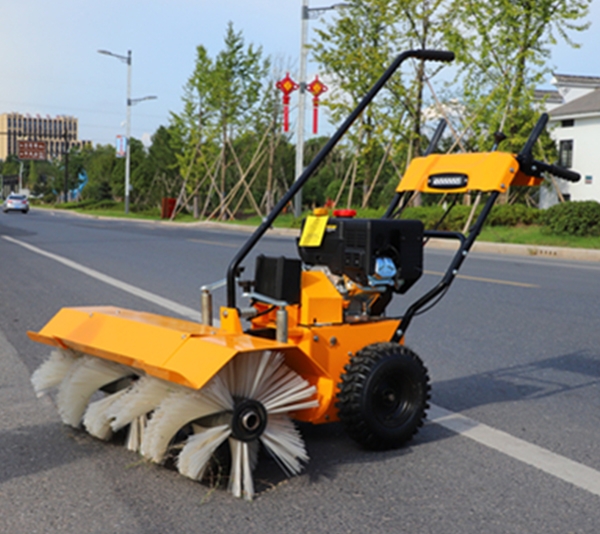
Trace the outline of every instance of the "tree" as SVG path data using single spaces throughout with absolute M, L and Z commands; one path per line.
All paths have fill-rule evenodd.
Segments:
M 462 67 L 463 94 L 462 100 L 471 116 L 473 134 L 471 148 L 481 150 L 490 149 L 492 132 L 502 129 L 508 138 L 503 148 L 510 150 L 519 150 L 537 117 L 534 100 L 534 90 L 548 71 L 547 61 L 550 56 L 550 48 L 560 37 L 572 46 L 577 46 L 570 38 L 569 33 L 585 30 L 590 24 L 583 21 L 589 12 L 590 0 L 454 0 L 452 8 L 455 12 L 457 24 L 448 28 L 448 38 Z
M 396 53 L 395 44 L 398 40 L 397 25 L 400 13 L 397 3 L 386 0 L 353 0 L 323 29 L 316 29 L 317 38 L 311 46 L 315 60 L 322 66 L 334 87 L 324 105 L 330 109 L 334 121 L 338 122 L 346 118 L 385 70 Z M 394 105 L 397 95 L 405 93 L 400 80 L 398 76 L 386 86 L 386 92 L 379 97 L 377 102 L 368 107 L 358 120 L 357 126 L 348 134 L 347 141 L 357 147 L 354 152 L 358 167 L 353 184 L 362 184 L 364 195 L 371 182 L 377 164 L 374 160 L 374 149 L 384 136 L 396 133 L 405 113 Z
M 399 23 L 401 30 L 399 34 L 399 48 L 403 50 L 413 49 L 439 49 L 443 50 L 447 48 L 446 35 L 442 28 L 454 26 L 455 12 L 450 7 L 448 0 L 397 0 L 398 8 L 401 15 Z M 409 158 L 413 155 L 421 155 L 423 141 L 424 141 L 422 132 L 423 124 L 424 92 L 426 86 L 442 67 L 421 60 L 416 62 L 414 78 L 412 82 L 409 97 L 403 99 L 412 123 L 409 150 Z
M 449 17 L 446 0 L 352 0 L 336 20 L 317 31 L 318 41 L 312 46 L 314 57 L 333 79 L 336 89 L 326 103 L 331 109 L 335 120 L 344 119 L 364 96 L 396 56 L 403 50 L 443 47 L 444 35 L 440 28 L 445 24 Z M 414 155 L 419 155 L 421 151 L 423 110 L 425 103 L 423 95 L 425 84 L 440 69 L 439 65 L 427 68 L 423 62 L 414 62 L 415 74 L 405 81 L 402 72 L 398 72 L 388 83 L 382 93 L 360 117 L 358 128 L 351 134 L 350 141 L 355 147 L 356 168 L 350 181 L 350 202 L 354 185 L 362 184 L 363 207 L 376 198 L 373 194 L 382 173 L 390 175 L 389 162 L 393 159 L 406 162 Z M 401 170 L 405 165 L 395 164 L 396 169 Z
M 83 199 L 98 200 L 105 200 L 113 198 L 112 182 L 117 179 L 114 172 L 117 161 L 115 148 L 111 145 L 98 145 L 94 148 L 86 148 L 82 151 L 83 159 L 83 166 L 88 176 L 88 183 L 82 192 Z M 123 172 L 120 176 L 120 182 L 123 182 L 124 172 L 124 166 L 119 166 Z M 120 190 L 122 194 L 123 188 Z
M 20 161 L 16 154 L 10 154 L 2 164 L 0 170 L 3 175 L 18 175 L 19 171 Z
M 237 155 L 233 148 L 235 139 L 248 131 L 260 100 L 261 90 L 270 62 L 262 59 L 262 48 L 251 45 L 246 47 L 241 32 L 234 32 L 233 24 L 229 22 L 224 41 L 225 47 L 212 61 L 204 47 L 198 46 L 195 69 L 185 88 L 183 114 L 173 116 L 173 123 L 184 146 L 184 152 L 180 159 L 180 172 L 189 181 L 188 186 L 195 189 L 193 184 L 208 176 L 210 180 L 207 195 L 214 189 L 218 192 L 221 218 L 225 217 L 225 203 L 226 191 L 231 184 L 239 181 L 239 169 L 236 162 Z M 218 171 L 213 165 L 218 158 Z

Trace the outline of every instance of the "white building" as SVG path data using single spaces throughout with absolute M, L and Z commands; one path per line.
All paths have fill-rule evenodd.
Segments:
M 600 202 L 600 77 L 563 75 L 555 73 L 552 83 L 557 87 L 556 91 L 547 92 L 546 107 L 550 116 L 549 126 L 552 132 L 552 137 L 556 140 L 559 153 L 559 164 L 580 173 L 582 178 L 577 184 L 561 181 L 560 188 L 567 200 L 595 200 Z M 547 206 L 554 203 L 550 198 L 542 199 L 540 204 Z

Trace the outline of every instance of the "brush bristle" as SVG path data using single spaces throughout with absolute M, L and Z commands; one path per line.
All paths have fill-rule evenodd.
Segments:
M 124 394 L 126 390 L 124 389 L 115 393 L 109 395 L 99 400 L 90 403 L 85 412 L 83 419 L 84 426 L 90 434 L 102 440 L 109 440 L 113 433 L 108 413 L 111 408 Z
M 50 357 L 35 370 L 31 377 L 31 382 L 37 396 L 41 397 L 51 389 L 58 387 L 67 374 L 70 368 L 79 357 L 74 352 L 67 349 L 60 348 L 52 351 Z
M 177 462 L 177 466 L 180 473 L 185 476 L 197 480 L 201 480 L 204 474 L 206 468 L 212 456 L 218 447 L 230 436 L 231 432 L 230 425 L 221 425 L 197 430 L 195 434 L 189 437 L 178 457 Z
M 267 427 L 260 439 L 271 455 L 275 458 L 286 473 L 293 475 L 300 473 L 302 469 L 302 462 L 306 463 L 309 459 L 303 439 L 291 420 L 287 416 L 281 415 L 275 415 L 270 417 Z
M 151 419 L 146 428 L 141 447 L 142 454 L 151 460 L 158 463 L 162 461 L 170 443 L 180 429 L 192 421 L 228 410 L 233 409 L 233 401 L 224 405 L 222 401 L 226 396 L 223 391 L 217 392 L 213 391 L 221 386 L 221 381 L 212 381 L 200 391 L 190 391 L 183 388 L 168 395 L 161 403 L 153 414 Z
M 144 415 L 137 417 L 130 423 L 128 431 L 127 439 L 125 445 L 128 450 L 135 452 L 139 452 L 145 429 L 148 419 L 148 415 Z
M 100 388 L 119 379 L 132 374 L 131 369 L 122 365 L 90 356 L 81 356 L 70 368 L 60 385 L 57 400 L 58 411 L 64 423 L 75 427 L 79 426 L 80 422 L 92 395 Z
M 283 355 L 279 353 L 264 352 L 243 354 L 238 356 L 225 367 L 216 377 L 221 377 L 234 398 L 251 398 L 260 402 L 264 407 L 268 415 L 267 427 L 258 440 L 243 442 L 232 437 L 228 440 L 231 452 L 232 463 L 230 473 L 229 490 L 236 496 L 251 500 L 254 493 L 252 474 L 257 461 L 259 439 L 287 474 L 298 474 L 302 469 L 302 463 L 308 461 L 308 454 L 300 434 L 287 414 L 297 410 L 318 407 L 318 400 L 314 397 L 317 389 L 285 365 Z
M 158 406 L 177 386 L 165 381 L 149 376 L 143 376 L 132 384 L 127 390 L 125 394 L 110 408 L 108 415 L 111 420 L 111 426 L 114 432 L 131 423 L 136 419 L 155 410 Z

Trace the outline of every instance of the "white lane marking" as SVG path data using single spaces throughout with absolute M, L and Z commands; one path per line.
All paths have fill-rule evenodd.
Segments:
M 466 275 L 457 274 L 456 277 L 462 279 L 473 281 L 478 281 L 482 282 L 498 284 L 529 288 L 539 288 L 539 285 L 527 283 L 505 280 Z M 446 274 L 442 272 L 424 270 L 423 273 L 426 274 L 438 276 L 443 276 Z
M 428 416 L 429 420 L 450 430 L 500 452 L 598 496 L 600 496 L 600 472 L 594 469 L 499 430 L 495 429 L 470 418 L 435 405 L 431 405 Z
M 211 245 L 220 246 L 239 249 L 240 245 L 239 244 L 227 243 L 220 242 L 203 239 L 193 238 L 189 238 L 188 241 L 198 243 Z
M 100 272 L 77 263 L 61 256 L 46 251 L 24 242 L 19 241 L 9 236 L 1 236 L 6 240 L 38 254 L 51 259 L 100 281 L 138 297 L 163 307 L 173 312 L 196 321 L 201 321 L 201 316 L 200 312 L 192 308 L 178 304 L 178 303 L 106 275 Z

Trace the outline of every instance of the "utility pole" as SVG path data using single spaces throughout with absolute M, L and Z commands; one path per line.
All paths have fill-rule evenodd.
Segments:
M 130 194 L 130 156 L 131 118 L 131 107 L 132 103 L 131 96 L 131 83 L 132 61 L 132 51 L 128 49 L 126 62 L 127 64 L 127 99 L 126 122 L 126 158 L 125 181 L 125 214 L 129 214 Z
M 130 194 L 130 160 L 131 114 L 131 106 L 145 100 L 150 100 L 158 98 L 154 95 L 131 99 L 132 56 L 132 51 L 129 49 L 126 56 L 118 54 L 105 50 L 98 50 L 98 53 L 114 57 L 127 64 L 127 89 L 126 112 L 126 151 L 125 174 L 125 189 L 124 193 L 125 209 L 125 213 L 129 214 Z
M 304 127 L 305 103 L 306 81 L 306 66 L 307 50 L 306 45 L 309 13 L 308 0 L 303 0 L 301 16 L 301 38 L 300 51 L 299 96 L 298 106 L 297 135 L 295 169 L 296 180 L 302 174 L 304 167 Z M 294 201 L 294 216 L 297 218 L 301 217 L 302 211 L 302 192 L 300 188 L 296 194 Z
M 296 148 L 295 171 L 296 180 L 300 177 L 304 169 L 304 130 L 305 108 L 305 97 L 307 85 L 306 76 L 306 66 L 308 50 L 306 46 L 308 30 L 308 22 L 309 18 L 313 18 L 327 11 L 350 6 L 346 3 L 337 3 L 329 6 L 310 8 L 307 0 L 303 0 L 301 15 L 300 67 L 299 82 L 299 93 Z M 301 188 L 296 194 L 294 198 L 294 216 L 297 218 L 301 217 L 302 211 L 302 193 Z

